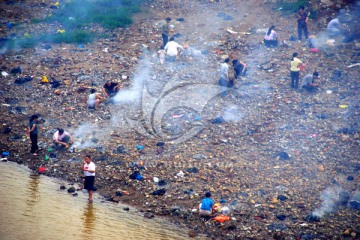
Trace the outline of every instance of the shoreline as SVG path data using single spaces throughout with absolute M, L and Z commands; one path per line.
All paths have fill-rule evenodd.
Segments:
M 43 165 L 47 170 L 45 175 L 69 182 L 80 182 L 83 154 L 91 155 L 97 167 L 95 184 L 104 198 L 136 207 L 141 212 L 163 217 L 179 226 L 188 226 L 192 235 L 204 234 L 213 239 L 300 239 L 346 237 L 343 233 L 352 226 L 350 231 L 360 235 L 358 223 L 359 213 L 347 205 L 339 206 L 333 201 L 335 207 L 325 212 L 320 221 L 307 221 L 306 217 L 324 206 L 323 196 L 330 191 L 330 200 L 338 197 L 340 189 L 353 197 L 360 188 L 358 178 L 360 169 L 359 148 L 359 90 L 358 66 L 348 68 L 359 60 L 359 43 L 336 44 L 332 47 L 324 46 L 318 54 L 310 53 L 303 42 L 291 42 L 276 49 L 268 49 L 261 44 L 263 33 L 259 30 L 274 17 L 279 20 L 277 27 L 285 40 L 295 32 L 294 21 L 274 10 L 270 16 L 268 5 L 260 5 L 253 10 L 252 2 L 246 3 L 239 10 L 228 3 L 197 3 L 189 12 L 186 6 L 169 7 L 174 17 L 186 17 L 184 22 L 175 21 L 177 29 L 184 36 L 178 38 L 182 44 L 188 38 L 196 50 L 207 50 L 199 57 L 181 58 L 175 63 L 159 65 L 156 53 L 161 41 L 160 30 L 153 25 L 168 16 L 159 4 L 147 13 L 137 17 L 137 21 L 126 29 L 115 29 L 110 37 L 81 47 L 69 44 L 53 44 L 51 50 L 44 50 L 44 46 L 1 54 L 2 68 L 8 72 L 15 67 L 22 66 L 23 75 L 11 76 L 1 78 L 1 105 L 3 128 L 11 127 L 10 133 L 0 133 L 0 150 L 10 152 L 9 160 L 28 166 L 32 171 Z M 215 96 L 206 102 L 202 112 L 195 113 L 187 108 L 174 108 L 164 113 L 161 124 L 155 125 L 143 115 L 139 96 L 144 91 L 135 86 L 145 85 L 156 100 L 169 99 L 157 97 L 167 88 L 176 93 L 177 85 L 198 84 L 216 86 L 220 63 L 228 56 L 242 59 L 249 65 L 249 77 L 240 79 L 226 97 Z M 100 89 L 106 79 L 115 79 L 121 83 L 123 98 L 118 106 L 100 104 L 99 111 L 89 111 L 86 106 L 87 93 L 78 93 L 77 89 L 83 84 Z M 306 73 L 319 70 L 321 88 L 314 94 L 290 89 L 289 71 L 290 57 L 293 52 L 300 52 L 300 58 L 308 65 Z M 128 125 L 127 118 L 142 121 L 142 125 L 152 125 L 146 130 L 161 129 L 166 134 L 180 134 L 195 126 L 204 127 L 188 140 L 177 144 L 167 144 L 159 155 L 156 144 L 160 140 L 140 134 L 140 130 Z M 207 191 L 212 192 L 215 202 L 225 201 L 231 210 L 231 220 L 221 224 L 212 220 L 205 221 L 193 212 Z M 61 127 L 73 134 L 78 133 L 80 144 L 91 144 L 87 149 L 70 152 L 54 152 L 57 156 L 47 161 L 43 160 L 51 143 L 53 129 Z M 30 156 L 28 149 L 30 145 L 24 131 L 32 114 L 40 114 L 45 121 L 39 135 L 45 151 L 36 157 Z M 190 98 L 193 108 L 197 103 L 195 96 L 206 97 L 207 92 L 185 90 L 177 95 L 170 95 L 178 106 Z M 43 74 L 60 80 L 59 95 L 54 93 L 54 87 L 40 83 Z M 14 79 L 24 75 L 32 75 L 35 79 L 23 85 L 13 85 Z M 317 21 L 309 23 L 310 31 L 319 33 L 326 15 Z M 144 180 L 139 181 L 128 178 L 137 169 L 139 164 Z M 234 18 L 230 21 L 217 17 L 219 8 Z M 166 192 L 161 196 L 150 195 L 155 191 L 164 188 Z M 154 182 L 154 177 L 166 182 L 162 187 Z M 117 196 L 121 191 L 128 191 L 129 195 Z M 213 121 L 220 116 L 224 118 L 224 122 Z M 143 152 L 136 149 L 138 145 L 144 146 Z M 35 25 L 36 30 L 43 25 Z

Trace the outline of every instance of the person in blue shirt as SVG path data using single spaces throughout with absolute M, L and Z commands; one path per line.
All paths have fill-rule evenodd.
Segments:
M 210 192 L 206 192 L 205 197 L 202 201 L 200 205 L 199 206 L 199 212 L 200 216 L 210 216 L 212 213 L 212 207 L 214 206 L 214 202 L 211 198 L 211 194 Z

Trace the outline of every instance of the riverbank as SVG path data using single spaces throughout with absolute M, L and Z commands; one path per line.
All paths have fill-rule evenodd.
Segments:
M 359 136 L 358 132 L 359 112 L 359 91 L 358 66 L 348 67 L 359 62 L 359 46 L 356 42 L 341 44 L 338 39 L 333 47 L 324 45 L 319 54 L 309 53 L 303 42 L 293 42 L 286 40 L 292 35 L 296 35 L 293 18 L 272 10 L 270 5 L 248 2 L 239 7 L 235 1 L 212 3 L 197 1 L 190 6 L 174 3 L 165 7 L 161 1 L 146 5 L 148 12 L 138 16 L 134 24 L 128 28 L 111 31 L 110 37 L 91 44 L 79 45 L 62 44 L 49 46 L 40 45 L 35 48 L 1 53 L 2 70 L 8 72 L 15 67 L 22 67 L 22 75 L 1 77 L 1 106 L 3 129 L 11 128 L 10 134 L 0 133 L 1 150 L 10 152 L 9 160 L 27 165 L 34 170 L 43 165 L 46 169 L 44 174 L 71 182 L 81 183 L 81 164 L 85 154 L 90 154 L 97 165 L 96 185 L 100 194 L 110 201 L 127 203 L 147 213 L 164 216 L 180 226 L 187 226 L 195 233 L 206 233 L 210 238 L 231 239 L 301 239 L 342 237 L 345 230 L 359 234 L 358 211 L 338 204 L 339 192 L 343 190 L 353 196 L 359 189 Z M 185 108 L 174 108 L 164 113 L 161 124 L 140 114 L 146 104 L 151 105 L 150 97 L 141 103 L 139 99 L 145 85 L 156 100 L 165 88 L 176 95 L 175 86 L 190 84 L 201 89 L 197 84 L 213 85 L 217 83 L 219 65 L 227 56 L 238 57 L 248 65 L 248 77 L 241 79 L 225 98 L 217 96 L 209 100 L 200 114 L 188 109 L 207 97 L 208 92 L 186 90 L 186 96 L 193 102 Z M 179 43 L 189 42 L 197 54 L 181 59 L 174 64 L 159 65 L 156 53 L 161 44 L 160 23 L 167 16 L 172 16 Z M 308 65 L 305 73 L 320 72 L 320 89 L 315 95 L 290 89 L 288 69 L 289 59 L 293 52 L 298 52 L 301 60 Z M 86 109 L 87 92 L 78 91 L 81 83 L 99 90 L 106 79 L 115 79 L 121 83 L 122 93 L 117 105 L 100 105 L 98 112 Z M 221 225 L 213 220 L 203 221 L 192 209 L 196 208 L 206 191 L 211 191 L 216 202 L 223 199 L 231 209 L 231 220 Z M 52 133 L 59 126 L 75 135 L 78 141 L 74 152 L 54 152 L 56 157 L 44 160 L 51 145 Z M 39 137 L 45 150 L 37 157 L 29 155 L 29 141 L 25 135 L 28 119 L 31 114 L 40 114 L 44 121 Z M 162 125 L 165 135 L 178 136 L 197 126 L 203 126 L 202 130 L 186 141 L 176 144 L 165 143 L 163 151 L 159 151 L 157 144 L 162 139 L 141 135 L 141 128 L 154 129 Z M 272 19 L 277 19 L 277 32 L 287 43 L 276 49 L 265 48 L 261 43 L 264 33 Z M 321 221 L 306 221 L 306 216 L 326 205 L 326 195 L 333 204 L 322 212 Z M 309 23 L 310 32 L 318 32 L 326 26 L 322 18 Z M 59 80 L 61 85 L 55 89 L 49 84 L 39 84 L 43 75 Z M 34 76 L 33 80 L 23 85 L 13 85 L 14 79 L 26 75 Z M 128 178 L 136 169 L 145 179 L 140 181 Z M 135 127 L 129 125 L 129 119 L 141 119 L 144 124 Z M 186 102 L 181 93 L 172 97 L 178 105 Z M 165 189 L 165 195 L 152 195 L 154 190 Z M 162 187 L 154 181 L 154 177 L 164 181 Z M 60 90 L 60 95 L 55 94 L 54 90 Z
M 129 239 L 174 239 L 181 240 L 188 239 L 186 231 L 178 228 L 164 219 L 147 219 L 138 214 L 137 210 L 127 205 L 104 202 L 104 199 L 95 194 L 95 200 L 93 204 L 87 204 L 87 193 L 81 191 L 76 193 L 76 197 L 64 190 L 59 189 L 59 185 L 64 184 L 63 180 L 32 174 L 27 167 L 9 161 L 0 163 L 1 168 L 0 185 L 1 192 L 6 193 L 0 200 L 2 208 L 2 217 L 0 220 L 1 226 L 0 231 L 3 239 L 20 239 L 24 240 L 33 239 L 68 239 L 70 234 L 72 239 L 76 240 L 85 239 L 107 239 L 122 238 L 127 235 Z

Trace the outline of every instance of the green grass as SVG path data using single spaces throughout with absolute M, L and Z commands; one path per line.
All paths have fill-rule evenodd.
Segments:
M 59 33 L 48 35 L 43 35 L 42 37 L 42 41 L 49 43 L 73 43 L 84 44 L 89 43 L 93 41 L 95 37 L 95 34 L 81 30 L 76 30 L 78 31 L 71 31 L 63 33 Z
M 7 47 L 11 49 L 16 48 L 30 48 L 35 47 L 39 42 L 50 43 L 66 43 L 83 44 L 90 43 L 97 38 L 102 37 L 104 34 L 96 33 L 90 30 L 94 25 L 99 25 L 106 29 L 123 28 L 133 23 L 132 15 L 141 11 L 141 7 L 140 6 L 143 0 L 68 0 L 61 3 L 58 9 L 53 9 L 52 14 L 44 18 L 40 19 L 34 18 L 30 20 L 32 24 L 46 23 L 60 25 L 65 31 L 64 33 L 44 34 L 33 35 L 27 38 L 13 39 L 8 41 Z
M 278 9 L 283 12 L 288 13 L 293 13 L 298 12 L 299 8 L 302 6 L 306 7 L 307 6 L 309 5 L 309 1 L 303 0 L 281 0 L 277 2 L 277 9 Z
M 79 28 L 93 24 L 98 24 L 107 29 L 113 29 L 119 27 L 125 27 L 132 23 L 132 14 L 140 12 L 140 5 L 141 1 L 121 0 L 99 0 L 95 1 L 89 0 L 75 0 L 63 5 L 60 5 L 59 9 L 54 10 L 54 12 L 51 16 L 44 19 L 44 22 L 53 23 L 60 23 L 65 29 L 74 29 Z M 39 22 L 40 20 L 34 18 L 33 22 Z

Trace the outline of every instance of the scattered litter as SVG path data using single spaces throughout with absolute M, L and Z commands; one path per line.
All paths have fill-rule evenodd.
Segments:
M 165 195 L 166 191 L 163 187 L 162 189 L 156 190 L 151 193 L 151 195 L 156 195 L 161 196 Z
M 15 79 L 14 84 L 20 85 L 24 84 L 33 80 L 33 77 L 29 76 L 27 76 L 23 78 L 19 78 Z

